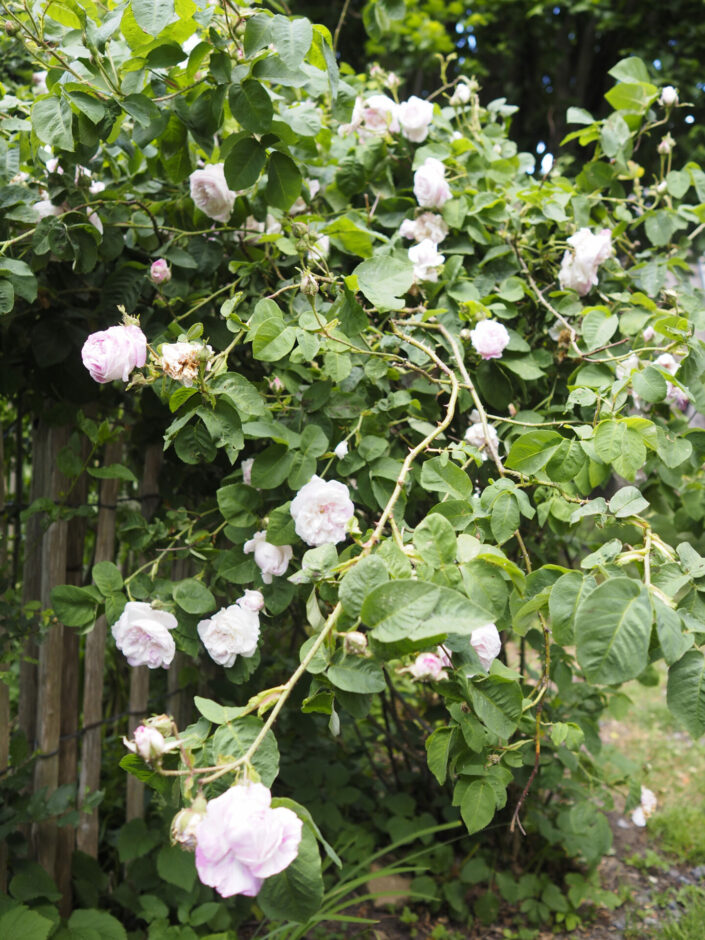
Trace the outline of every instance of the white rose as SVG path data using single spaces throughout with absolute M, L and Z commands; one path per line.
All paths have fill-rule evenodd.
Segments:
M 227 222 L 232 214 L 236 193 L 228 188 L 224 173 L 224 166 L 221 162 L 194 171 L 190 176 L 190 195 L 196 206 L 205 214 L 216 221 Z
M 350 122 L 345 124 L 341 124 L 338 129 L 338 135 L 342 137 L 347 136 L 354 132 L 358 131 L 362 123 L 363 117 L 363 102 L 361 97 L 356 97 Z
M 338 460 L 342 460 L 348 454 L 349 450 L 349 446 L 347 441 L 343 439 L 334 449 L 334 453 Z
M 266 531 L 261 531 L 254 534 L 253 538 L 245 543 L 243 550 L 245 554 L 254 553 L 255 562 L 261 571 L 262 581 L 266 584 L 271 584 L 273 576 L 280 576 L 285 573 L 293 554 L 292 546 L 276 546 L 266 541 Z
M 313 546 L 335 543 L 345 540 L 347 523 L 351 520 L 354 514 L 354 506 L 349 496 L 348 486 L 338 481 L 324 481 L 315 474 L 310 481 L 301 488 L 292 502 L 290 511 L 295 523 L 295 531 L 306 544 Z
M 232 667 L 238 654 L 249 659 L 256 652 L 260 629 L 258 613 L 236 603 L 226 608 L 222 608 L 210 618 L 200 621 L 197 626 L 197 631 L 211 658 L 217 663 L 225 667 Z
M 679 365 L 678 361 L 669 353 L 660 354 L 655 361 L 655 365 L 659 367 L 670 374 L 675 376 L 676 372 L 678 371 Z
M 134 741 L 129 741 L 123 737 L 123 744 L 131 751 L 139 756 L 147 763 L 151 763 L 159 759 L 169 749 L 162 734 L 157 730 L 153 728 L 140 725 L 134 730 Z
M 390 98 L 385 95 L 379 94 L 371 96 L 365 100 L 362 106 L 362 130 L 377 136 L 383 135 L 387 133 L 398 133 L 400 128 L 398 118 L 399 106 Z
M 662 90 L 659 102 L 665 107 L 671 107 L 678 104 L 679 101 L 678 92 L 676 88 L 672 86 L 665 86 Z
M 449 104 L 453 107 L 458 107 L 468 103 L 470 99 L 470 94 L 471 94 L 469 86 L 465 83 L 461 82 L 456 87 L 453 94 L 449 100 Z
M 652 815 L 657 807 L 657 799 L 653 791 L 643 786 L 641 788 L 641 804 L 633 812 L 631 817 L 634 824 L 639 827 L 644 827 L 646 824 L 646 819 Z
M 485 435 L 482 423 L 478 413 L 475 409 L 470 416 L 473 422 L 465 432 L 464 439 L 481 453 L 481 458 L 484 462 L 487 458 L 485 450 L 489 451 L 490 454 L 497 455 L 499 447 L 499 438 L 496 429 L 491 425 L 487 424 L 487 437 Z
M 428 130 L 433 118 L 433 103 L 414 96 L 401 103 L 398 109 L 398 119 L 401 126 L 403 137 L 415 143 L 423 142 L 428 135 Z
M 488 623 L 473 630 L 470 639 L 471 645 L 477 654 L 480 661 L 484 669 L 488 671 L 493 661 L 499 654 L 501 650 L 501 640 L 497 629 L 495 623 Z
M 608 259 L 612 250 L 610 229 L 604 229 L 596 235 L 587 228 L 582 228 L 567 240 L 568 244 L 571 248 L 566 251 L 563 257 L 559 277 L 559 282 L 562 289 L 574 289 L 582 296 L 586 295 L 594 285 L 598 283 L 597 270 L 600 264 Z
M 501 358 L 502 354 L 510 339 L 509 334 L 504 325 L 489 318 L 478 322 L 474 329 L 470 331 L 470 338 L 473 346 L 483 359 Z
M 261 592 L 257 590 L 246 589 L 244 595 L 235 602 L 241 607 L 252 612 L 257 613 L 264 607 L 264 598 Z
M 177 627 L 177 620 L 172 614 L 162 610 L 153 609 L 149 603 L 129 601 L 126 605 L 120 618 L 111 628 L 117 647 L 126 657 L 129 665 L 134 667 L 144 665 L 152 669 L 169 666 L 175 654 L 175 643 L 169 631 Z
M 251 477 L 252 467 L 254 462 L 254 458 L 249 458 L 241 462 L 241 466 L 243 478 L 243 482 L 247 485 L 251 485 Z
M 447 235 L 449 230 L 447 225 L 440 215 L 430 212 L 424 212 L 415 220 L 406 219 L 402 222 L 399 232 L 402 237 L 412 239 L 418 242 L 428 239 L 437 245 L 443 241 Z
M 59 215 L 68 210 L 64 207 L 55 205 L 48 199 L 44 200 L 41 200 L 33 204 L 33 209 L 38 218 L 42 219 L 46 217 Z
M 631 354 L 628 358 L 623 361 L 618 363 L 615 369 L 615 372 L 617 379 L 623 379 L 629 376 L 634 371 L 640 369 L 640 358 L 635 354 Z
M 408 255 L 414 266 L 414 277 L 419 281 L 438 282 L 438 267 L 444 263 L 446 257 L 439 253 L 436 244 L 429 239 L 424 240 L 408 249 Z
M 417 169 L 414 175 L 414 193 L 420 206 L 428 208 L 440 208 L 453 196 L 445 178 L 445 166 L 440 160 L 430 157 L 425 160 L 423 165 Z
M 312 233 L 314 241 L 307 253 L 307 259 L 310 261 L 321 261 L 328 257 L 330 250 L 330 239 L 328 235 Z

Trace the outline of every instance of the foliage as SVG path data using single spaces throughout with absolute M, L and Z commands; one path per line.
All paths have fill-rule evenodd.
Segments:
M 168 818 L 201 794 L 210 799 L 246 777 L 285 786 L 283 801 L 305 824 L 301 851 L 291 867 L 267 880 L 258 901 L 260 916 L 306 924 L 325 895 L 318 845 L 335 866 L 328 832 L 365 839 L 374 825 L 396 840 L 443 821 L 465 823 L 467 862 L 481 844 L 494 856 L 498 891 L 521 902 L 532 924 L 573 917 L 595 895 L 594 870 L 612 842 L 606 814 L 618 785 L 637 803 L 639 780 L 604 776 L 598 719 L 627 680 L 651 681 L 654 662 L 667 662 L 669 707 L 696 738 L 705 732 L 702 465 L 705 437 L 689 420 L 705 409 L 702 293 L 691 284 L 690 244 L 705 221 L 704 171 L 664 153 L 655 179 L 643 179 L 640 146 L 665 118 L 644 63 L 631 57 L 613 67 L 609 118 L 576 117 L 586 160 L 576 176 L 531 177 L 532 160 L 507 137 L 508 106 L 500 98 L 483 105 L 474 87 L 464 108 L 437 101 L 429 137 L 415 144 L 400 134 L 346 131 L 355 98 L 382 90 L 386 76 L 352 75 L 338 68 L 328 30 L 278 13 L 135 0 L 126 10 L 65 1 L 45 6 L 40 20 L 9 5 L 5 12 L 31 55 L 49 66 L 46 92 L 21 83 L 3 98 L 0 290 L 5 394 L 21 391 L 27 407 L 58 398 L 57 418 L 75 422 L 59 468 L 73 482 L 83 473 L 118 476 L 132 498 L 143 448 L 164 437 L 163 508 L 149 522 L 129 500 L 119 509 L 120 569 L 93 566 L 90 583 L 55 588 L 52 612 L 81 633 L 103 612 L 114 625 L 128 601 L 144 601 L 176 615 L 175 644 L 207 678 L 194 703 L 201 718 L 166 734 L 173 748 L 150 768 L 131 753 L 120 764 L 151 787 L 159 842 L 141 821 L 123 827 L 113 849 L 130 874 L 109 900 L 143 921 L 168 924 L 174 904 L 180 922 L 225 931 L 249 915 L 248 901 L 214 905 L 186 853 L 165 843 Z M 436 279 L 416 273 L 399 225 L 415 215 L 414 174 L 429 157 L 443 162 L 453 197 L 444 203 L 443 268 Z M 198 624 L 247 588 L 262 589 L 267 615 L 256 655 L 213 670 L 199 639 Z M 91 383 L 77 354 L 88 333 L 116 324 L 121 312 L 138 319 L 149 340 L 149 361 L 126 388 Z M 343 541 L 304 544 L 290 502 L 314 476 L 346 481 L 356 512 Z M 615 249 L 583 296 L 561 285 L 576 229 L 609 229 Z M 220 164 L 236 200 L 227 221 L 206 217 L 189 198 L 188 179 L 200 163 Z M 354 736 L 362 739 L 350 787 L 362 795 L 352 826 L 339 819 L 347 796 L 318 771 L 329 748 L 337 769 Z M 273 547 L 294 546 L 288 574 L 266 579 L 246 545 L 259 530 Z M 188 383 L 168 375 L 162 343 L 196 342 L 199 361 Z M 478 356 L 472 330 L 488 319 L 505 326 L 508 346 L 490 359 Z M 450 852 L 436 861 L 445 901 L 460 918 L 469 915 L 467 900 L 447 875 L 458 862 Z M 514 854 L 533 852 L 547 864 L 515 881 L 505 869 L 507 827 L 515 835 Z M 451 665 L 427 685 L 413 671 L 415 657 L 442 647 Z M 502 655 L 485 664 L 471 637 L 490 622 L 502 631 Z M 100 467 L 104 444 L 123 435 L 130 446 L 126 467 Z M 76 929 L 107 929 L 109 913 L 75 911 Z M 497 894 L 489 888 L 473 912 L 484 923 L 496 916 Z M 168 261 L 172 279 L 155 287 L 147 275 L 155 258 Z M 62 504 L 30 507 L 57 517 L 77 512 Z M 36 218 L 42 189 L 57 211 Z M 480 427 L 480 445 L 465 439 L 470 424 Z M 368 648 L 352 647 L 349 634 L 362 632 Z M 174 570 L 173 559 L 188 561 L 189 575 Z M 3 917 L 29 917 L 17 904 Z

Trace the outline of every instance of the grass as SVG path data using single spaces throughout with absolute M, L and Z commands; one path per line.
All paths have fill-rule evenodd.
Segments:
M 703 940 L 705 929 L 705 890 L 694 887 L 687 887 L 678 892 L 678 900 L 683 906 L 683 910 L 679 917 L 672 922 L 661 927 L 656 935 L 654 940 Z

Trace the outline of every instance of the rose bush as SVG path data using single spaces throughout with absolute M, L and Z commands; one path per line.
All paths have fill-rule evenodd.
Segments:
M 619 785 L 633 809 L 642 797 L 637 774 L 601 779 L 600 715 L 628 679 L 649 680 L 659 659 L 668 665 L 668 706 L 695 736 L 703 734 L 703 634 L 702 430 L 690 423 L 705 407 L 702 293 L 693 286 L 687 260 L 703 216 L 705 176 L 700 168 L 657 153 L 653 180 L 636 161 L 655 148 L 663 106 L 643 64 L 630 58 L 617 65 L 609 118 L 576 115 L 586 163 L 537 179 L 531 155 L 518 153 L 507 131 L 512 108 L 503 101 L 483 102 L 476 83 L 458 85 L 433 102 L 410 98 L 400 106 L 385 74 L 354 76 L 337 64 L 328 32 L 301 18 L 247 9 L 235 26 L 220 8 L 175 11 L 167 24 L 135 2 L 108 35 L 86 11 L 86 39 L 98 50 L 86 57 L 72 27 L 58 18 L 51 28 L 80 64 L 56 58 L 42 86 L 23 88 L 1 133 L 19 156 L 6 185 L 0 301 L 10 318 L 5 341 L 13 371 L 34 323 L 52 362 L 81 375 L 79 347 L 94 381 L 82 389 L 75 433 L 61 461 L 72 479 L 96 465 L 102 446 L 126 424 L 127 463 L 136 467 L 145 441 L 163 442 L 165 498 L 153 521 L 136 510 L 134 473 L 106 468 L 125 484 L 119 519 L 121 570 L 93 569 L 93 584 L 54 589 L 51 605 L 64 624 L 86 631 L 103 611 L 129 666 L 170 666 L 178 649 L 197 675 L 188 687 L 201 718 L 171 732 L 160 766 L 146 771 L 130 753 L 124 766 L 154 789 L 174 817 L 174 840 L 194 850 L 198 875 L 224 897 L 245 893 L 271 918 L 305 921 L 320 908 L 323 886 L 317 842 L 336 859 L 317 823 L 341 829 L 341 814 L 308 797 L 315 775 L 290 747 L 314 758 L 330 747 L 340 765 L 359 732 L 368 788 L 400 786 L 394 754 L 430 771 L 422 786 L 438 819 L 463 822 L 468 837 L 493 840 L 495 827 L 528 834 L 524 852 L 594 868 L 611 843 L 605 814 Z M 66 342 L 56 346 L 53 304 L 67 323 Z M 37 48 L 30 14 L 17 13 L 18 28 Z M 44 193 L 58 210 L 38 219 L 32 207 Z M 63 308 L 64 286 L 80 276 L 75 306 Z M 269 789 L 276 781 L 292 798 L 272 809 Z M 168 710 L 167 687 L 156 677 L 152 699 Z M 48 171 L 41 145 L 50 147 L 64 173 Z M 115 325 L 119 307 L 141 324 Z M 398 814 L 388 836 L 415 822 Z

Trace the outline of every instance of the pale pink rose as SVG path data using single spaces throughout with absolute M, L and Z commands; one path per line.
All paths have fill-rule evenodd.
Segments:
M 251 477 L 252 467 L 254 462 L 254 458 L 249 458 L 241 462 L 241 466 L 243 477 L 243 482 L 247 485 L 251 485 Z
M 368 97 L 364 102 L 362 108 L 362 134 L 383 135 L 388 132 L 393 133 L 399 132 L 399 122 L 398 118 L 399 106 L 390 98 L 385 95 L 379 94 Z
M 449 230 L 447 225 L 440 215 L 429 212 L 424 212 L 413 221 L 407 219 L 402 222 L 399 232 L 402 237 L 412 239 L 418 242 L 428 239 L 437 245 L 443 241 L 447 235 Z
M 398 119 L 404 137 L 412 142 L 417 143 L 423 142 L 427 138 L 429 126 L 433 119 L 433 104 L 416 96 L 412 96 L 407 100 L 401 103 L 398 109 Z
M 649 326 L 643 330 L 642 336 L 645 342 L 651 342 L 654 338 L 656 334 L 653 326 Z
M 639 827 L 645 827 L 647 818 L 651 816 L 656 810 L 658 801 L 654 793 L 643 785 L 641 788 L 641 803 L 633 812 L 631 817 L 634 824 Z
M 667 382 L 667 387 L 666 400 L 683 412 L 688 408 L 690 401 L 687 395 L 682 389 L 672 383 Z
M 168 263 L 165 259 L 160 258 L 154 261 L 150 267 L 150 278 L 153 284 L 159 285 L 170 282 L 172 275 Z
M 222 222 L 227 222 L 232 214 L 234 204 L 237 194 L 228 187 L 224 173 L 224 163 L 220 163 L 207 166 L 190 174 L 190 195 L 197 208 L 212 219 Z
M 134 741 L 129 741 L 123 737 L 123 742 L 128 749 L 139 756 L 147 763 L 151 763 L 159 759 L 168 749 L 163 735 L 156 729 L 140 725 L 134 730 Z
M 51 216 L 57 216 L 68 210 L 65 205 L 59 206 L 53 204 L 48 198 L 34 203 L 32 208 L 39 219 Z
M 293 548 L 289 546 L 276 546 L 266 541 L 266 531 L 263 530 L 255 533 L 252 539 L 245 543 L 243 549 L 245 554 L 254 553 L 254 559 L 261 572 L 262 581 L 266 584 L 271 584 L 273 576 L 280 576 L 285 573 L 293 554 Z
M 311 546 L 337 543 L 346 539 L 346 526 L 354 515 L 354 506 L 349 496 L 348 486 L 336 480 L 325 481 L 315 475 L 298 492 L 291 505 L 291 514 L 295 522 L 295 531 L 304 542 Z
M 670 353 L 663 353 L 657 357 L 654 364 L 674 376 L 677 372 L 679 367 L 679 363 Z
M 132 370 L 144 366 L 146 359 L 146 337 L 139 327 L 132 325 L 118 325 L 89 335 L 82 348 L 82 361 L 94 380 L 103 384 L 119 379 L 127 381 Z
M 438 268 L 445 262 L 445 256 L 439 253 L 436 244 L 429 239 L 424 240 L 408 249 L 408 256 L 414 267 L 414 277 L 418 281 L 438 282 Z
M 559 274 L 559 282 L 562 289 L 574 289 L 582 296 L 586 295 L 598 282 L 597 272 L 599 265 L 609 258 L 612 250 L 610 229 L 604 229 L 594 235 L 589 228 L 584 227 L 566 240 L 570 248 L 564 253 Z
M 134 667 L 145 665 L 152 669 L 169 666 L 175 654 L 175 643 L 170 633 L 177 625 L 176 617 L 166 611 L 154 609 L 148 603 L 131 601 L 126 605 L 120 618 L 111 628 L 117 646 L 127 658 L 128 664 Z
M 260 783 L 248 783 L 232 787 L 220 796 L 208 802 L 205 816 L 200 822 L 196 831 L 196 867 L 200 879 L 204 884 L 214 887 L 223 898 L 239 894 L 253 897 L 257 895 L 265 879 L 284 870 L 296 858 L 302 835 L 302 822 L 292 810 L 284 807 L 271 808 L 271 792 Z
M 258 613 L 236 603 L 226 608 L 222 608 L 208 619 L 202 620 L 197 624 L 197 631 L 211 658 L 218 664 L 227 667 L 232 667 L 238 655 L 248 658 L 252 657 L 256 651 L 260 628 Z
M 473 422 L 465 432 L 464 439 L 481 453 L 481 458 L 484 462 L 487 458 L 487 451 L 492 455 L 497 455 L 499 450 L 499 438 L 496 429 L 491 425 L 487 424 L 487 437 L 485 434 L 479 413 L 474 409 L 470 416 Z
M 483 359 L 501 358 L 503 352 L 509 341 L 509 334 L 503 324 L 493 320 L 487 319 L 478 322 L 476 326 L 470 333 L 471 344 Z
M 277 392 L 282 390 L 284 388 L 284 384 L 282 380 L 278 376 L 274 376 L 268 380 L 268 383 L 270 390 Z
M 447 678 L 442 659 L 438 655 L 428 652 L 419 654 L 414 662 L 411 666 L 407 667 L 407 671 L 417 680 L 423 680 L 428 679 L 436 681 Z
M 414 175 L 414 193 L 420 206 L 428 208 L 440 208 L 452 197 L 452 193 L 445 179 L 445 166 L 440 160 L 430 157 L 425 160 L 423 165 L 417 169 Z
M 401 237 L 409 239 L 418 240 L 416 234 L 417 231 L 416 220 L 404 219 L 401 224 L 399 231 Z
M 489 670 L 493 661 L 499 654 L 501 650 L 501 640 L 495 624 L 488 623 L 473 630 L 470 639 L 471 645 L 477 654 L 482 665 L 485 670 Z
M 264 598 L 262 594 L 259 590 L 246 589 L 244 595 L 236 600 L 236 604 L 246 610 L 257 613 L 264 607 Z
M 337 459 L 342 460 L 348 454 L 349 450 L 348 441 L 344 440 L 338 443 L 334 449 L 334 453 Z
M 213 355 L 213 350 L 209 345 L 195 342 L 179 342 L 171 344 L 161 344 L 159 363 L 164 373 L 187 387 L 192 387 L 198 376 L 201 363 L 205 363 L 206 370 L 210 369 L 209 357 Z

